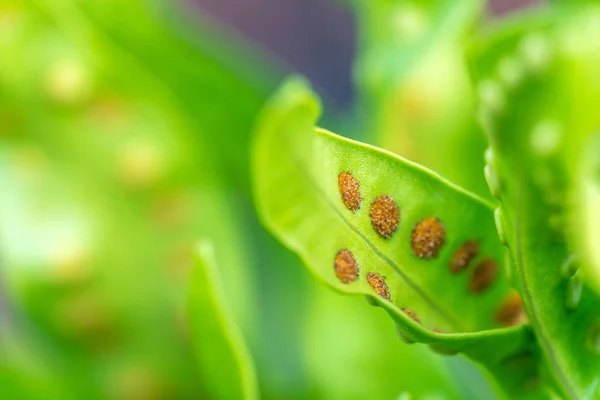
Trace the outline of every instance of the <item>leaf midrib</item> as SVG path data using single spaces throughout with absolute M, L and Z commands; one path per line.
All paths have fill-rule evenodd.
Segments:
M 309 186 L 317 193 L 317 198 L 321 198 L 324 202 L 342 221 L 353 232 L 366 243 L 369 248 L 401 277 L 409 287 L 415 291 L 431 308 L 450 323 L 453 329 L 463 332 L 469 332 L 460 322 L 449 314 L 439 305 L 417 284 L 409 278 L 391 258 L 379 251 L 375 245 L 338 210 L 311 174 L 306 171 L 310 168 L 305 168 L 305 164 L 302 160 L 298 158 L 296 153 L 292 151 L 291 158 L 296 165 L 298 170 L 310 184 Z

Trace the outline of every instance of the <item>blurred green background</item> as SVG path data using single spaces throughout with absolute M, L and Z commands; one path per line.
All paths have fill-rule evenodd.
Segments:
M 216 354 L 211 364 L 201 355 L 211 351 L 210 318 L 200 316 L 191 330 L 186 305 L 196 245 L 200 239 L 212 243 L 222 292 L 221 306 L 229 310 L 255 366 L 261 399 L 394 399 L 408 391 L 417 399 L 464 398 L 494 398 L 493 392 L 477 368 L 458 357 L 442 358 L 420 345 L 409 346 L 400 341 L 384 311 L 370 309 L 364 300 L 344 298 L 315 283 L 296 258 L 267 234 L 257 221 L 250 196 L 249 145 L 254 119 L 266 99 L 287 73 L 299 72 L 310 78 L 325 99 L 326 125 L 343 128 L 348 135 L 365 139 L 370 135 L 361 131 L 351 70 L 357 47 L 355 16 L 343 2 L 319 0 L 201 0 L 194 2 L 149 0 L 0 0 L 0 397 L 8 399 L 211 399 L 239 397 L 223 390 L 240 377 L 226 368 L 226 355 Z M 525 2 L 492 1 L 495 11 L 504 12 Z

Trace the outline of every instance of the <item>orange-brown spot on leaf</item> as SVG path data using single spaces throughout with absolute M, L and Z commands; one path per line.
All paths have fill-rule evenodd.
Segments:
M 382 277 L 379 273 L 373 272 L 369 272 L 367 275 L 367 281 L 369 284 L 375 291 L 377 295 L 389 301 L 390 299 L 389 289 L 385 281 L 385 277 Z
M 479 293 L 485 290 L 492 284 L 496 277 L 498 272 L 498 265 L 496 261 L 492 259 L 486 259 L 479 263 L 473 272 L 469 284 L 469 290 L 474 293 Z
M 418 257 L 424 259 L 428 259 L 437 257 L 441 248 L 445 242 L 445 228 L 439 219 L 433 217 L 429 217 L 422 220 L 413 228 L 411 240 L 411 244 L 414 254 Z
M 420 325 L 421 325 L 421 321 L 420 320 L 416 314 L 412 309 L 405 308 L 401 308 L 402 312 L 414 321 Z
M 479 251 L 479 247 L 478 243 L 474 240 L 469 240 L 462 245 L 456 250 L 451 259 L 449 265 L 449 271 L 454 274 L 459 273 L 468 267 L 472 260 L 477 256 Z
M 528 322 L 528 319 L 524 309 L 523 303 L 521 298 L 517 292 L 513 291 L 501 304 L 495 315 L 496 321 L 503 326 L 508 327 L 524 324 Z
M 398 227 L 400 220 L 400 212 L 398 207 L 391 196 L 387 195 L 380 195 L 371 204 L 371 208 L 369 214 L 372 222 L 372 226 L 379 235 L 385 238 L 390 238 L 394 233 Z
M 360 191 L 360 184 L 358 180 L 349 172 L 343 172 L 338 175 L 338 188 L 344 204 L 348 209 L 354 213 L 356 211 L 360 208 L 362 199 Z
M 336 254 L 335 259 L 334 265 L 335 273 L 339 280 L 344 284 L 348 284 L 357 279 L 359 274 L 359 267 L 354 256 L 352 252 L 346 249 L 342 249 Z

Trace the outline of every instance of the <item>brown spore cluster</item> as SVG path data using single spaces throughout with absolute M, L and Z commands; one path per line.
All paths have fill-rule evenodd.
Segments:
M 349 172 L 341 172 L 338 176 L 338 188 L 343 202 L 346 207 L 347 208 L 354 213 L 359 209 L 361 205 L 362 199 L 360 191 L 360 184 L 358 180 Z
M 474 258 L 478 255 L 479 251 L 479 246 L 476 240 L 469 240 L 462 245 L 456 250 L 451 259 L 449 263 L 449 271 L 454 274 L 457 274 L 467 268 Z
M 428 259 L 437 257 L 441 248 L 445 242 L 445 228 L 439 219 L 432 217 L 428 217 L 417 223 L 412 232 L 411 244 L 414 254 L 418 257 L 424 259 Z
M 406 308 L 402 308 L 401 311 L 415 322 L 421 325 L 421 322 L 416 313 L 411 309 Z
M 379 273 L 375 272 L 369 272 L 367 275 L 367 281 L 369 284 L 375 291 L 377 295 L 389 301 L 390 299 L 389 288 L 385 282 L 385 278 L 380 275 Z
M 335 273 L 338 279 L 344 284 L 348 284 L 354 281 L 358 278 L 359 274 L 359 266 L 352 252 L 346 249 L 341 249 L 343 250 L 338 251 L 335 257 L 334 266 Z
M 497 275 L 498 271 L 498 265 L 496 261 L 492 259 L 485 259 L 478 264 L 473 273 L 469 282 L 469 290 L 473 293 L 480 293 L 487 289 L 494 281 Z
M 528 320 L 524 308 L 522 300 L 518 293 L 514 291 L 502 302 L 495 316 L 496 321 L 502 326 L 507 327 L 515 326 L 527 323 Z
M 400 220 L 400 212 L 398 207 L 391 196 L 387 195 L 380 195 L 371 203 L 370 216 L 374 230 L 381 236 L 384 238 L 390 238 L 394 233 L 398 227 Z

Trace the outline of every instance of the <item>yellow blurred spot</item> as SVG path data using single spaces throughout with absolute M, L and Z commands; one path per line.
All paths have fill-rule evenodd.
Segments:
M 163 171 L 163 161 L 162 156 L 157 147 L 147 142 L 131 142 L 122 149 L 119 158 L 118 165 L 120 178 L 126 185 L 137 188 L 149 186 L 159 178 Z
M 399 39 L 402 41 L 413 41 L 422 37 L 429 27 L 429 22 L 427 18 L 427 14 L 421 9 L 413 5 L 406 5 L 397 11 L 394 19 L 395 29 Z
M 561 33 L 557 36 L 560 42 L 561 49 L 572 57 L 582 56 L 586 58 L 594 57 L 598 57 L 598 51 L 600 47 L 600 13 L 596 12 L 582 13 L 575 18 L 561 29 Z
M 56 283 L 67 284 L 80 282 L 88 277 L 91 273 L 90 260 L 90 253 L 89 248 L 82 243 L 72 243 L 74 244 L 58 246 L 52 249 L 50 256 L 50 263 L 52 270 L 52 278 Z
M 61 59 L 54 62 L 50 67 L 47 74 L 45 85 L 48 95 L 54 100 L 60 103 L 69 104 L 74 104 L 79 103 L 87 99 L 91 91 L 91 78 L 88 70 L 79 60 L 71 59 Z
M 134 365 L 118 372 L 109 390 L 111 395 L 110 398 L 117 400 L 160 400 L 169 398 L 165 384 L 160 378 L 159 374 L 151 370 L 148 366 L 142 365 Z
M 15 38 L 16 38 L 19 26 L 23 18 L 23 10 L 14 4 L 0 4 L 0 47 L 11 42 Z
M 17 177 L 22 180 L 31 183 L 39 180 L 42 176 L 48 161 L 44 153 L 39 148 L 26 145 L 16 149 L 12 155 L 13 161 L 12 166 Z
M 169 194 L 159 199 L 154 208 L 154 216 L 159 223 L 165 227 L 174 227 L 186 221 L 188 221 L 193 211 L 193 202 L 189 195 L 183 191 L 181 192 Z

